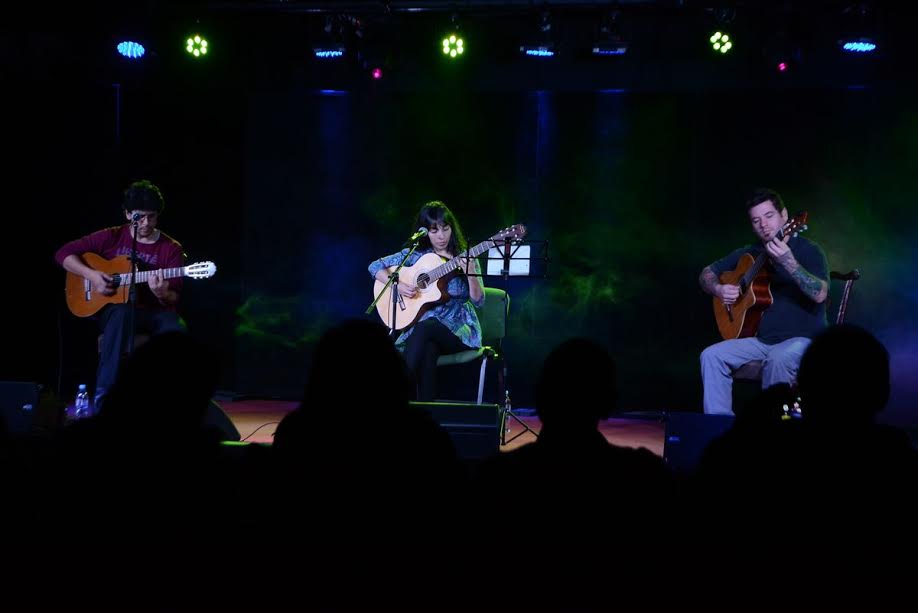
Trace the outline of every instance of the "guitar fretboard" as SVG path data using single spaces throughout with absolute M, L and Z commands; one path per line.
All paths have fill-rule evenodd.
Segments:
M 749 287 L 765 263 L 768 256 L 767 252 L 763 252 L 757 256 L 752 265 L 743 276 L 743 287 Z
M 434 282 L 452 271 L 462 268 L 464 264 L 463 259 L 469 257 L 476 257 L 488 250 L 494 243 L 496 239 L 489 239 L 478 244 L 472 247 L 427 273 L 429 275 L 430 281 Z
M 180 277 L 185 274 L 186 267 L 171 268 L 159 269 L 164 279 Z M 136 283 L 147 283 L 152 275 L 157 270 L 139 271 L 136 275 Z M 132 273 L 123 273 L 114 275 L 118 280 L 120 285 L 129 285 L 131 282 Z

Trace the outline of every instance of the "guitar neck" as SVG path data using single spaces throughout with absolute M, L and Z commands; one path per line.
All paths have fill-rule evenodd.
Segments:
M 743 276 L 743 287 L 749 287 L 756 276 L 760 271 L 767 259 L 767 252 L 763 252 L 756 257 L 753 264 L 746 272 Z
M 184 276 L 186 267 L 178 267 L 176 268 L 171 268 L 159 269 L 164 279 L 169 279 Z M 140 284 L 148 282 L 152 273 L 157 272 L 155 269 L 150 271 L 140 271 L 136 273 L 135 283 Z M 117 276 L 121 285 L 127 285 L 131 283 L 132 273 L 122 273 Z
M 474 246 L 463 252 L 434 269 L 428 272 L 431 281 L 435 281 L 449 273 L 462 268 L 464 258 L 470 257 L 474 258 L 485 252 L 490 248 L 494 241 L 489 239 Z

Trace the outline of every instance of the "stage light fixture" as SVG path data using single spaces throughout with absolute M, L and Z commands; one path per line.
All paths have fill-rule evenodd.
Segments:
M 459 57 L 464 53 L 465 49 L 464 41 L 462 37 L 455 34 L 451 34 L 443 38 L 442 43 L 442 48 L 443 54 L 452 59 Z
M 454 60 L 460 57 L 465 53 L 466 45 L 462 35 L 462 28 L 458 14 L 454 12 L 451 16 L 448 34 L 443 37 L 442 42 L 442 53 L 449 59 Z
M 539 58 L 553 58 L 558 52 L 552 39 L 551 32 L 552 27 L 551 22 L 550 15 L 547 11 L 543 11 L 540 16 L 538 26 L 533 35 L 525 42 L 519 46 L 520 53 L 528 57 Z
M 711 35 L 709 39 L 714 51 L 718 51 L 722 54 L 725 54 L 731 50 L 733 46 L 733 41 L 731 37 L 728 33 L 718 31 Z
M 554 57 L 555 52 L 551 43 L 546 44 L 536 45 L 520 45 L 520 51 L 525 55 L 531 57 L 547 58 Z
M 319 59 L 335 59 L 343 57 L 346 51 L 344 47 L 340 46 L 338 47 L 318 47 L 313 49 L 314 56 Z
M 798 41 L 796 32 L 785 26 L 780 25 L 775 27 L 771 34 L 764 43 L 762 47 L 763 66 L 780 74 L 796 71 L 797 67 L 801 65 L 804 57 L 803 50 Z
M 195 58 L 199 58 L 206 55 L 208 52 L 208 41 L 199 34 L 195 34 L 188 37 L 186 41 L 186 51 Z
M 839 43 L 843 51 L 850 53 L 861 54 L 866 54 L 874 52 L 878 47 L 874 41 L 866 37 L 862 37 L 857 39 L 843 39 L 839 41 Z
M 867 2 L 854 2 L 844 7 L 839 24 L 839 38 L 838 43 L 841 50 L 846 54 L 866 56 L 876 53 L 878 49 L 878 39 L 881 33 L 879 18 L 874 6 Z
M 624 41 L 615 42 L 611 42 L 595 43 L 592 48 L 592 54 L 596 56 L 618 56 L 626 54 L 628 49 L 628 43 Z
M 139 43 L 131 41 L 122 41 L 117 44 L 116 48 L 119 54 L 130 59 L 138 59 L 144 56 L 145 52 L 145 49 L 143 45 Z
M 594 56 L 618 56 L 626 54 L 629 46 L 628 41 L 622 33 L 621 24 L 621 12 L 616 9 L 603 18 L 597 34 L 591 47 L 591 51 Z

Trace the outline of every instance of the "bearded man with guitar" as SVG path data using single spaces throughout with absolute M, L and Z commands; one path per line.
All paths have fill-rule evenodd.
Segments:
M 155 334 L 186 329 L 176 310 L 180 299 L 182 284 L 181 276 L 171 279 L 165 278 L 164 269 L 182 269 L 185 255 L 180 244 L 156 227 L 165 202 L 159 189 L 148 180 L 133 182 L 125 191 L 122 204 L 127 223 L 98 231 L 63 245 L 55 254 L 56 261 L 74 277 L 85 281 L 87 303 L 96 303 L 102 296 L 112 301 L 99 310 L 97 317 L 103 334 L 95 392 L 96 411 L 116 378 L 122 354 L 127 352 L 128 329 L 130 305 L 125 303 L 127 286 L 120 282 L 114 268 L 108 272 L 98 269 L 108 260 L 122 260 L 126 268 L 118 272 L 130 272 L 129 260 L 133 236 L 136 230 L 138 268 L 150 270 L 145 284 L 137 284 L 136 332 Z M 71 305 L 76 315 L 84 316 Z
M 763 361 L 762 389 L 781 383 L 794 383 L 801 358 L 814 335 L 827 325 L 825 303 L 828 291 L 828 264 L 824 253 L 818 245 L 795 234 L 805 229 L 806 213 L 788 221 L 788 212 L 779 194 L 773 190 L 759 189 L 747 200 L 746 207 L 758 243 L 740 248 L 703 269 L 699 278 L 700 286 L 714 297 L 715 316 L 721 333 L 726 340 L 707 347 L 701 354 L 701 366 L 704 391 L 704 413 L 709 414 L 732 414 L 732 372 L 751 361 Z

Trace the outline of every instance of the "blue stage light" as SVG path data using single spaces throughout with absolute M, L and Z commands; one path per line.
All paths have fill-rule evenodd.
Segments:
M 618 42 L 606 42 L 594 44 L 592 48 L 592 54 L 598 56 L 618 56 L 626 54 L 628 49 L 628 43 L 624 41 L 620 41 Z
M 527 46 L 525 45 L 520 47 L 520 51 L 526 55 L 532 57 L 537 57 L 544 58 L 553 57 L 555 53 L 550 45 Z
M 137 59 L 142 57 L 145 53 L 145 48 L 139 43 L 131 41 L 123 41 L 118 43 L 116 48 L 119 54 L 130 59 Z
M 314 53 L 315 57 L 321 59 L 334 59 L 343 57 L 346 48 L 340 47 L 336 47 L 334 48 L 315 48 Z
M 877 45 L 869 40 L 863 39 L 855 40 L 842 41 L 842 49 L 847 52 L 858 53 L 869 53 L 875 51 Z

